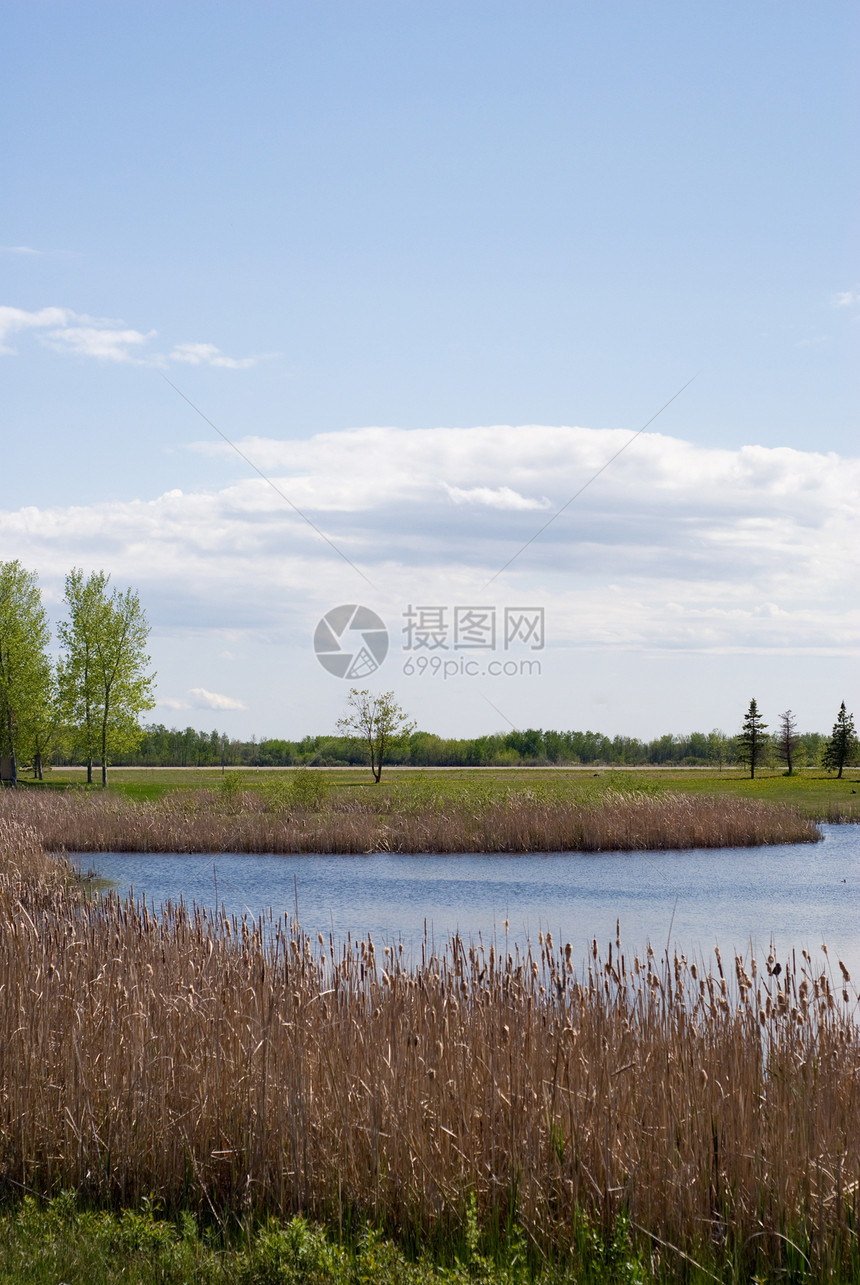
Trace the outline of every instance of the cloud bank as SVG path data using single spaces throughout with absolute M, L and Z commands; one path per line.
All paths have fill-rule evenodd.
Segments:
M 544 605 L 550 644 L 631 650 L 756 651 L 853 655 L 860 642 L 860 530 L 856 498 L 860 490 L 860 459 L 786 448 L 713 449 L 656 433 L 644 434 L 530 545 L 488 589 L 486 584 L 630 437 L 625 432 L 574 427 L 496 427 L 413 431 L 371 427 L 294 442 L 249 438 L 240 447 L 373 583 L 373 591 L 261 479 L 241 476 L 219 490 L 65 508 L 0 512 L 0 539 L 6 557 L 18 556 L 55 587 L 68 566 L 105 567 L 118 582 L 139 585 L 153 621 L 162 630 L 224 630 L 306 635 L 308 623 L 337 601 L 364 601 L 392 619 L 409 603 L 505 603 Z M 242 468 L 227 447 L 203 442 L 196 449 L 222 456 L 231 473 Z M 198 688 L 194 699 L 230 700 Z

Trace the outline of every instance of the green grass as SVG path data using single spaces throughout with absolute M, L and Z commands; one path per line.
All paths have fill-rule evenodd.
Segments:
M 699 1285 L 707 1281 L 804 1284 L 825 1281 L 850 1285 L 860 1281 L 860 1262 L 855 1245 L 845 1256 L 824 1252 L 816 1268 L 789 1237 L 779 1251 L 780 1263 L 764 1261 L 761 1252 L 734 1262 L 728 1250 L 705 1250 L 696 1260 L 665 1245 L 639 1241 L 622 1215 L 611 1234 L 603 1234 L 585 1218 L 578 1220 L 570 1253 L 564 1262 L 551 1262 L 514 1226 L 488 1244 L 480 1234 L 472 1205 L 462 1233 L 412 1250 L 366 1225 L 339 1237 L 297 1216 L 288 1223 L 239 1224 L 203 1226 L 187 1211 L 167 1219 L 152 1207 L 116 1212 L 86 1210 L 69 1191 L 49 1202 L 28 1198 L 0 1207 L 0 1280 L 7 1285 L 493 1285 L 669 1285 L 676 1282 Z
M 404 790 L 421 781 L 420 790 L 430 787 L 440 795 L 455 794 L 468 787 L 485 793 L 538 788 L 553 793 L 598 793 L 608 788 L 656 791 L 667 789 L 682 793 L 723 794 L 791 804 L 817 819 L 826 819 L 835 810 L 860 817 L 860 768 L 847 769 L 842 781 L 819 769 L 805 769 L 789 778 L 782 770 L 760 769 L 753 781 L 741 769 L 640 769 L 632 770 L 559 767 L 526 769 L 400 769 L 386 773 L 380 786 L 374 784 L 367 769 L 357 768 L 324 770 L 320 774 L 330 788 L 340 793 L 378 794 L 382 805 L 389 790 Z M 109 789 L 134 801 L 155 800 L 176 789 L 217 788 L 221 778 L 220 770 L 165 768 L 141 769 L 114 768 L 110 770 Z M 261 788 L 273 780 L 284 780 L 300 769 L 229 770 L 240 775 L 243 788 Z M 83 784 L 81 769 L 53 769 L 48 783 L 53 786 Z

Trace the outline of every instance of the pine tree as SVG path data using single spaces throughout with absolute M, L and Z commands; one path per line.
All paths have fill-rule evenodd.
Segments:
M 742 725 L 742 730 L 737 739 L 737 758 L 742 763 L 748 763 L 750 768 L 750 779 L 754 778 L 756 766 L 759 762 L 769 742 L 769 738 L 766 731 L 767 725 L 763 721 L 759 713 L 756 700 L 752 699 Z
M 838 779 L 842 778 L 843 770 L 857 755 L 858 743 L 855 731 L 853 716 L 847 712 L 845 703 L 843 700 L 829 741 L 825 747 L 823 758 L 823 765 L 827 771 L 836 770 Z

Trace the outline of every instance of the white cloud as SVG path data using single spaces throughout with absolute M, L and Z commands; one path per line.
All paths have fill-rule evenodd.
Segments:
M 176 362 L 237 370 L 253 366 L 259 359 L 255 357 L 233 358 L 221 352 L 214 344 L 190 342 L 175 344 L 169 353 L 155 351 L 150 345 L 157 334 L 156 329 L 145 333 L 114 320 L 87 316 L 65 308 L 49 307 L 30 312 L 10 306 L 0 306 L 0 354 L 10 355 L 16 351 L 4 342 L 13 333 L 32 330 L 41 332 L 42 343 L 56 351 L 108 362 L 164 367 Z
M 190 702 L 179 698 L 163 697 L 159 697 L 157 701 L 157 705 L 163 707 L 175 710 L 187 710 L 191 708 Z
M 74 315 L 69 310 L 55 307 L 49 307 L 30 312 L 10 306 L 0 305 L 0 353 L 7 354 L 15 351 L 6 345 L 7 338 L 18 331 L 65 325 L 68 319 Z
M 506 486 L 493 488 L 485 487 L 462 488 L 445 484 L 445 489 L 452 500 L 459 504 L 469 504 L 505 510 L 536 510 L 550 508 L 550 501 L 545 498 L 539 499 L 524 496 Z
M 39 570 L 47 587 L 72 565 L 107 567 L 118 583 L 136 584 L 160 631 L 213 631 L 212 656 L 250 637 L 304 636 L 323 612 L 337 602 L 364 601 L 391 620 L 409 603 L 508 603 L 545 605 L 554 645 L 636 650 L 856 652 L 860 639 L 860 525 L 855 498 L 860 491 L 860 459 L 786 448 L 709 449 L 656 433 L 645 433 L 531 544 L 537 529 L 583 487 L 631 435 L 620 431 L 536 426 L 462 429 L 364 429 L 288 442 L 252 438 L 241 447 L 373 582 L 371 590 L 265 482 L 251 476 L 212 492 L 170 492 L 156 499 L 0 513 L 0 548 Z M 486 582 L 526 544 L 528 548 L 488 590 Z
M 43 252 L 32 247 L 20 245 L 22 246 L 6 246 L 0 247 L 0 252 L 10 254 L 22 256 L 41 256 Z
M 45 342 L 57 350 L 114 362 L 132 362 L 139 360 L 134 355 L 135 350 L 140 350 L 156 335 L 155 330 L 145 334 L 135 330 L 71 326 L 49 332 L 45 337 Z
M 848 308 L 860 302 L 860 290 L 855 289 L 842 292 L 837 292 L 832 298 L 832 305 L 839 308 Z
M 257 363 L 257 357 L 250 357 L 242 359 L 234 359 L 223 354 L 215 345 L 204 343 L 184 343 L 175 345 L 168 357 L 169 361 L 180 362 L 193 365 L 205 365 L 230 369 L 246 369 Z
M 195 698 L 195 708 L 201 709 L 205 708 L 223 711 L 232 711 L 243 710 L 247 707 L 243 701 L 225 695 L 211 692 L 201 687 L 190 689 L 190 695 Z

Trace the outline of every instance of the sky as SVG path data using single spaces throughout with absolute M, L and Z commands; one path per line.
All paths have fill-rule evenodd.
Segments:
M 450 737 L 538 725 L 644 736 L 737 726 L 752 695 L 772 724 L 789 705 L 806 729 L 829 729 L 841 700 L 860 708 L 858 348 L 860 297 L 858 254 L 858 9 L 853 3 L 706 3 L 306 0 L 284 3 L 12 3 L 5 8 L 0 117 L 0 554 L 37 571 L 52 622 L 62 619 L 63 576 L 72 566 L 109 571 L 114 585 L 138 587 L 149 617 L 160 721 L 262 737 L 332 732 L 351 685 L 393 691 L 422 727 Z M 376 671 L 337 677 L 314 654 L 319 620 L 343 604 L 374 611 L 388 631 L 387 656 Z M 360 655 L 368 616 L 339 614 L 343 657 Z

